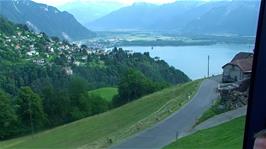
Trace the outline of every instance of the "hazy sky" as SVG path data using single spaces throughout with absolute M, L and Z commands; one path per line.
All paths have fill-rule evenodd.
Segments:
M 59 6 L 70 2 L 77 1 L 90 2 L 94 2 L 95 4 L 95 2 L 99 3 L 104 2 L 113 2 L 120 3 L 125 5 L 129 5 L 136 2 L 145 2 L 159 4 L 168 3 L 176 1 L 177 0 L 33 0 L 33 1 L 46 4 L 54 6 Z

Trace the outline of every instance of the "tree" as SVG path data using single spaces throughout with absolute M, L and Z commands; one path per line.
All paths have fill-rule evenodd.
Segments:
M 58 97 L 58 93 L 56 94 L 53 87 L 50 83 L 47 82 L 42 85 L 44 87 L 41 89 L 41 93 L 43 100 L 43 105 L 44 111 L 47 115 L 48 120 L 50 125 L 55 125 L 59 122 L 57 120 L 59 112 L 57 111 L 58 107 L 59 106 L 64 103 L 55 104 L 57 103 L 56 99 L 57 101 L 56 97 Z M 62 102 L 61 100 L 58 101 Z
M 10 21 L 9 21 L 1 16 L 0 17 L 0 31 L 1 31 L 8 35 L 14 35 L 15 33 L 15 28 Z
M 70 100 L 70 99 L 66 91 L 58 91 L 55 98 L 52 102 L 53 105 L 54 103 L 54 106 L 56 113 L 51 121 L 52 121 L 54 125 L 56 125 L 69 122 L 71 121 L 70 114 L 72 106 Z
M 46 116 L 43 110 L 42 100 L 39 96 L 39 95 L 33 92 L 30 87 L 22 87 L 19 92 L 19 94 L 16 101 L 18 107 L 17 112 L 18 115 L 21 123 L 22 125 L 26 130 L 27 131 L 29 131 L 29 129 L 35 129 L 42 128 L 44 125 L 46 121 Z
M 142 97 L 142 96 L 153 92 L 160 89 L 157 85 L 150 80 L 145 77 L 140 71 L 135 71 L 137 70 L 130 69 L 122 78 L 119 84 L 118 91 L 119 91 L 119 95 L 115 97 L 114 96 L 113 102 L 114 106 L 119 106 L 136 99 Z
M 101 97 L 100 96 L 92 95 L 94 94 L 88 96 L 90 101 L 91 101 L 92 109 L 92 113 L 93 115 L 96 114 L 102 113 L 108 110 L 109 109 L 109 105 L 107 101 Z
M 50 38 L 55 42 L 59 42 L 61 40 L 57 37 L 54 36 Z
M 87 95 L 88 89 L 88 84 L 86 80 L 80 77 L 75 76 L 71 78 L 68 88 L 68 92 L 70 100 L 72 106 L 71 113 L 71 118 L 72 122 L 74 120 L 80 119 L 87 116 L 91 115 L 91 106 L 88 99 Z
M 82 78 L 77 76 L 73 76 L 70 81 L 69 85 L 68 86 L 68 92 L 70 96 L 71 100 L 73 100 L 74 103 L 75 101 L 75 100 L 80 98 L 82 94 L 86 93 L 88 91 L 89 87 L 89 86 L 86 80 Z
M 88 96 L 88 93 L 87 92 L 82 94 L 77 98 L 75 100 L 75 104 L 72 108 L 71 112 L 71 116 L 72 120 L 76 120 L 92 115 L 92 103 Z
M 16 130 L 17 118 L 14 108 L 12 106 L 10 98 L 6 95 L 6 93 L 0 90 L 0 127 L 0 140 L 2 139 L 6 139 L 11 136 L 15 134 Z
M 47 117 L 49 121 L 49 126 L 51 127 L 66 123 L 72 121 L 71 116 L 70 118 L 70 113 L 73 107 L 73 105 L 71 105 L 69 96 L 67 92 L 67 91 L 62 90 L 56 91 L 51 87 L 47 87 L 43 90 L 44 96 L 43 104 L 44 106 L 44 110 L 47 115 Z
M 86 45 L 82 44 L 81 47 L 83 49 L 87 49 L 88 47 Z

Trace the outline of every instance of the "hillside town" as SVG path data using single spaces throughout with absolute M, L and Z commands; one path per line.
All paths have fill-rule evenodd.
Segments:
M 70 44 L 69 42 L 65 40 L 61 41 L 58 37 L 49 37 L 44 33 L 36 33 L 31 31 L 25 26 L 20 27 L 16 27 L 16 34 L 11 36 L 4 34 L 0 34 L 0 42 L 3 49 L 7 49 L 11 50 L 14 49 L 17 55 L 25 60 L 30 61 L 38 65 L 50 65 L 61 60 L 65 62 L 66 68 L 65 66 L 66 73 L 71 74 L 72 71 L 70 66 L 73 65 L 79 66 L 80 65 L 85 65 L 87 62 L 92 60 L 98 63 L 102 63 L 99 57 L 102 55 L 107 55 L 112 51 L 98 48 L 90 48 L 85 45 Z M 26 30 L 22 30 L 22 28 L 26 28 Z

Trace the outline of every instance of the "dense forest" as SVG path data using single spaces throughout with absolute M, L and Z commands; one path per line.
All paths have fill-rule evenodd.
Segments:
M 104 112 L 110 109 L 124 104 L 145 95 L 161 89 L 170 85 L 186 82 L 190 80 L 183 72 L 170 66 L 164 61 L 150 57 L 149 53 L 132 53 L 119 48 L 115 48 L 109 51 L 89 48 L 85 45 L 80 45 L 72 44 L 67 41 L 62 41 L 55 37 L 49 37 L 44 33 L 35 33 L 28 29 L 27 25 L 17 25 L 10 22 L 4 18 L 0 16 L 0 140 L 38 131 L 74 121 L 89 116 Z M 119 93 L 110 103 L 98 96 L 88 94 L 88 91 L 102 87 L 109 87 L 111 86 L 118 87 Z

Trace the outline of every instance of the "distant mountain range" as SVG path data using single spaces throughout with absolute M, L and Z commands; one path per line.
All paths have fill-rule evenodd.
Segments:
M 145 3 L 137 3 L 127 7 L 122 8 L 107 15 L 87 25 L 90 28 L 96 30 L 140 30 L 163 31 L 176 31 L 177 33 L 200 34 L 233 34 L 253 36 L 256 31 L 259 8 L 260 2 L 256 0 L 251 1 L 251 0 L 242 1 L 236 0 L 230 1 L 212 1 L 208 2 L 200 1 L 175 1 L 177 2 L 161 5 L 156 5 Z
M 32 29 L 37 32 L 44 32 L 51 36 L 56 36 L 62 39 L 73 40 L 77 40 L 89 38 L 95 36 L 95 33 L 89 30 L 80 24 L 72 15 L 65 11 L 61 12 L 57 8 L 43 4 L 36 3 L 30 0 L 5 0 L 0 2 L 0 15 L 8 19 L 13 22 L 22 24 L 26 24 Z
M 100 3 L 96 1 L 89 2 L 81 0 L 75 0 L 77 1 L 73 1 L 60 6 L 58 6 L 58 9 L 66 11 L 74 15 L 77 20 L 82 24 L 85 25 L 110 13 L 113 11 L 118 10 L 118 9 L 123 7 L 125 5 L 117 2 L 107 2 L 109 1 L 104 2 L 100 2 Z

